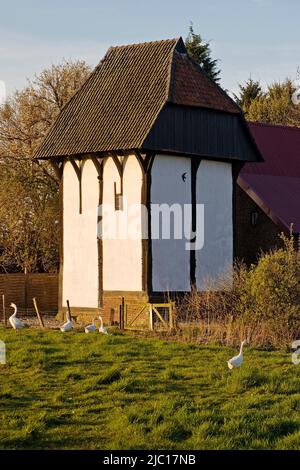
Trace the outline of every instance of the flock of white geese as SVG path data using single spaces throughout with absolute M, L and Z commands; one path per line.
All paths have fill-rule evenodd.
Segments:
M 100 315 L 98 318 L 100 322 L 100 326 L 98 329 L 95 324 L 97 318 L 94 318 L 92 324 L 88 325 L 84 328 L 85 333 L 90 333 L 94 332 L 98 330 L 100 333 L 108 335 L 109 333 L 107 328 L 103 324 L 103 320 Z M 14 309 L 14 313 L 9 317 L 9 322 L 13 329 L 18 330 L 24 328 L 24 324 L 17 316 L 17 308 L 16 304 L 12 303 L 9 305 Z M 69 312 L 67 312 L 67 321 L 60 327 L 60 331 L 64 333 L 64 332 L 68 332 L 72 330 L 74 326 L 72 318 L 70 316 Z
M 230 370 L 240 367 L 242 364 L 244 359 L 243 352 L 243 347 L 248 343 L 245 339 L 241 344 L 239 354 L 235 356 L 228 360 L 227 365 Z M 103 321 L 100 315 L 98 318 L 100 322 L 100 326 L 98 329 L 95 324 L 97 318 L 94 318 L 92 324 L 87 325 L 84 329 L 87 334 L 94 332 L 99 331 L 99 333 L 108 335 L 109 333 L 107 328 L 103 326 Z M 13 315 L 9 318 L 9 322 L 14 330 L 18 330 L 24 328 L 25 325 L 23 323 L 17 316 L 17 308 L 16 304 L 12 303 L 10 305 L 14 310 Z M 71 317 L 70 316 L 69 312 L 67 312 L 67 321 L 60 327 L 60 331 L 64 333 L 64 332 L 68 332 L 72 330 L 74 325 Z

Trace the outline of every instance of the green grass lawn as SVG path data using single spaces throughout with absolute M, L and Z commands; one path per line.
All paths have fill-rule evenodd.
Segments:
M 119 335 L 105 337 L 97 333 L 89 335 L 76 331 L 66 334 L 55 331 L 26 330 L 19 332 L 0 328 L 0 339 L 7 343 L 7 365 L 0 365 L 0 449 L 300 449 L 300 366 L 292 365 L 290 353 L 270 352 L 246 349 L 244 366 L 239 370 L 229 371 L 226 362 L 236 351 L 230 348 L 192 345 L 151 339 L 145 340 Z

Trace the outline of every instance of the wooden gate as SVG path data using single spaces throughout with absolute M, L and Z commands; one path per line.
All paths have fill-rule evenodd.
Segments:
M 135 316 L 129 321 L 127 320 L 128 318 L 127 312 L 130 307 L 130 304 L 125 304 L 124 313 L 124 320 L 119 323 L 123 324 L 125 329 L 142 329 L 141 326 L 137 327 L 137 320 L 144 316 L 145 321 L 141 323 L 143 324 L 152 331 L 156 329 L 172 329 L 175 327 L 175 323 L 176 309 L 175 302 L 171 302 L 167 303 L 156 303 L 158 304 L 145 303 Z M 122 313 L 122 305 L 120 310 Z

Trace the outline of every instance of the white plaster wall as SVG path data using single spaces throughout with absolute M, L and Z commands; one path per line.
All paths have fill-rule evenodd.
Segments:
M 186 251 L 186 244 L 187 240 L 183 239 L 176 240 L 174 237 L 169 240 L 152 240 L 152 285 L 154 291 L 190 291 L 190 251 Z M 191 162 L 189 158 L 161 155 L 157 155 L 152 166 L 151 204 L 160 204 L 165 203 L 171 205 L 175 203 L 180 204 L 182 208 L 184 204 L 191 204 Z M 154 220 L 152 212 L 151 230 L 154 234 Z M 182 174 L 187 178 L 183 181 Z M 171 234 L 174 232 L 171 224 Z
M 76 307 L 83 307 L 94 308 L 98 307 L 98 258 L 97 235 L 97 215 L 99 199 L 99 184 L 97 171 L 92 161 L 88 160 L 84 163 L 82 177 L 82 214 L 79 214 L 79 182 L 75 172 L 70 162 L 67 162 L 64 167 L 63 180 L 63 210 L 64 214 L 63 241 L 64 262 L 63 267 L 63 305 L 66 305 L 66 300 L 70 300 L 70 305 Z
M 231 271 L 233 260 L 233 232 L 232 199 L 232 167 L 230 163 L 216 162 L 212 161 L 202 160 L 199 167 L 197 175 L 197 204 L 204 204 L 204 244 L 203 249 L 196 252 L 196 272 L 197 288 L 204 291 L 209 279 L 209 285 L 214 288 L 214 281 L 224 274 Z
M 141 209 L 142 171 L 138 161 L 134 155 L 130 155 L 127 159 L 124 170 L 123 179 L 124 211 L 114 211 L 114 182 L 117 182 L 117 191 L 120 191 L 120 176 L 111 157 L 105 162 L 103 178 L 104 182 L 103 191 L 103 203 L 112 206 L 113 224 L 120 227 L 125 227 L 124 222 L 128 224 L 128 228 L 136 228 L 132 234 L 126 230 L 122 239 L 111 239 L 108 233 L 105 229 L 105 220 L 103 225 L 104 229 L 103 236 L 103 286 L 104 290 L 115 291 L 142 291 L 142 252 L 141 229 Z M 135 204 L 135 212 L 129 212 Z

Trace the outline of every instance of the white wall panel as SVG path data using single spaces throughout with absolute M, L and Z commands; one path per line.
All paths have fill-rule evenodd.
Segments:
M 120 191 L 120 177 L 112 158 L 109 158 L 105 164 L 103 180 L 104 180 L 103 203 L 112 206 L 112 222 L 117 227 L 129 227 L 124 233 L 124 239 L 111 239 L 104 230 L 103 249 L 103 286 L 104 290 L 115 291 L 142 291 L 142 252 L 141 229 L 141 209 L 142 171 L 138 161 L 134 155 L 130 155 L 126 162 L 123 177 L 124 211 L 114 211 L 114 183 L 117 182 L 117 191 Z M 136 228 L 135 233 L 131 233 L 134 231 L 129 228 Z
M 64 257 L 63 272 L 63 305 L 66 305 L 66 299 L 70 301 L 71 306 L 94 308 L 98 307 L 98 258 L 97 235 L 97 214 L 99 198 L 99 184 L 97 171 L 92 161 L 88 160 L 84 163 L 82 175 L 82 214 L 79 214 L 79 182 L 74 169 L 69 161 L 64 165 L 63 182 L 63 205 L 64 209 L 63 246 Z
M 152 240 L 152 282 L 154 291 L 190 291 L 190 251 L 186 250 L 186 241 L 184 238 L 180 239 L 174 239 L 174 237 L 169 240 Z M 191 204 L 191 163 L 189 158 L 161 155 L 157 155 L 152 166 L 151 204 L 179 204 L 182 209 L 185 204 Z M 153 235 L 155 228 L 153 227 L 154 221 L 152 210 L 152 217 L 151 230 Z
M 233 227 L 232 204 L 232 167 L 230 163 L 202 160 L 197 173 L 197 204 L 204 204 L 204 245 L 202 249 L 196 252 L 196 274 L 197 286 L 199 290 L 204 290 L 208 281 L 213 281 L 228 272 L 230 273 L 233 261 Z

